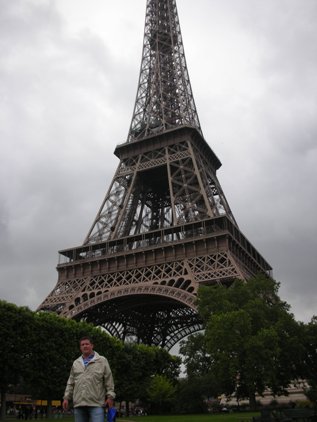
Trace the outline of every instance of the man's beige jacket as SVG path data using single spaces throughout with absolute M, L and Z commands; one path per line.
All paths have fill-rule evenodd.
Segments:
M 106 358 L 94 351 L 95 355 L 85 368 L 82 357 L 80 357 L 74 361 L 70 373 L 67 383 L 63 399 L 72 400 L 74 407 L 85 406 L 100 406 L 104 405 L 106 397 L 115 398 L 114 385 L 112 374 L 109 364 Z

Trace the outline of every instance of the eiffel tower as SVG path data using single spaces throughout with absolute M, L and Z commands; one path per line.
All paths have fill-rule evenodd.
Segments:
M 112 335 L 121 339 L 162 346 L 168 350 L 182 338 L 203 328 L 202 322 L 197 312 L 196 298 L 199 285 L 230 284 L 237 278 L 245 280 L 259 273 L 271 273 L 271 267 L 240 231 L 216 175 L 221 163 L 203 137 L 189 79 L 176 4 L 176 0 L 147 0 L 143 50 L 136 100 L 127 141 L 116 146 L 114 153 L 120 161 L 102 205 L 82 245 L 59 252 L 58 283 L 37 310 L 53 311 L 63 316 L 92 323 L 102 327 Z

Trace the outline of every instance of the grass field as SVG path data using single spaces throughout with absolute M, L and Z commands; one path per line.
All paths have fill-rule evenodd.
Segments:
M 145 416 L 125 418 L 121 418 L 117 419 L 117 422 L 125 422 L 123 421 L 132 422 L 251 422 L 253 417 L 259 414 L 253 413 L 234 413 L 232 414 L 210 415 L 211 414 L 203 415 L 192 415 L 158 416 Z
M 175 415 L 153 416 L 134 416 L 121 418 L 117 418 L 117 422 L 251 422 L 254 415 L 259 415 L 255 413 L 233 413 L 231 414 L 225 414 L 213 415 L 209 414 L 197 415 Z M 56 418 L 38 419 L 37 422 L 74 422 L 74 418 L 70 416 L 60 418 Z M 8 417 L 5 421 L 12 422 L 21 422 L 21 420 L 16 419 L 12 417 Z M 37 420 L 33 419 L 29 421 L 35 422 Z

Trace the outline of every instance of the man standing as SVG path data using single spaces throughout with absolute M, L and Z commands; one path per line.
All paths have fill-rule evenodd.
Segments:
M 69 401 L 73 400 L 75 418 L 75 422 L 104 422 L 104 407 L 107 403 L 110 409 L 113 405 L 113 400 L 115 397 L 112 373 L 107 359 L 93 350 L 93 343 L 89 337 L 83 337 L 80 341 L 80 348 L 82 355 L 74 361 L 71 369 L 64 395 L 63 406 L 64 410 L 68 410 Z

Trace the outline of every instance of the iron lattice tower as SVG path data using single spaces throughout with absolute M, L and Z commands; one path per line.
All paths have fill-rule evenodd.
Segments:
M 196 307 L 196 296 L 199 284 L 231 284 L 235 278 L 246 279 L 260 272 L 270 273 L 271 267 L 243 235 L 237 225 L 216 175 L 221 163 L 203 137 L 189 79 L 175 0 L 147 0 L 143 52 L 136 101 L 127 141 L 117 146 L 114 152 L 120 162 L 104 200 L 82 246 L 60 251 L 57 285 L 37 309 L 54 311 L 66 317 L 84 320 L 103 327 L 111 334 L 122 339 L 132 338 L 139 342 L 161 346 L 169 349 L 182 338 L 203 328 Z

